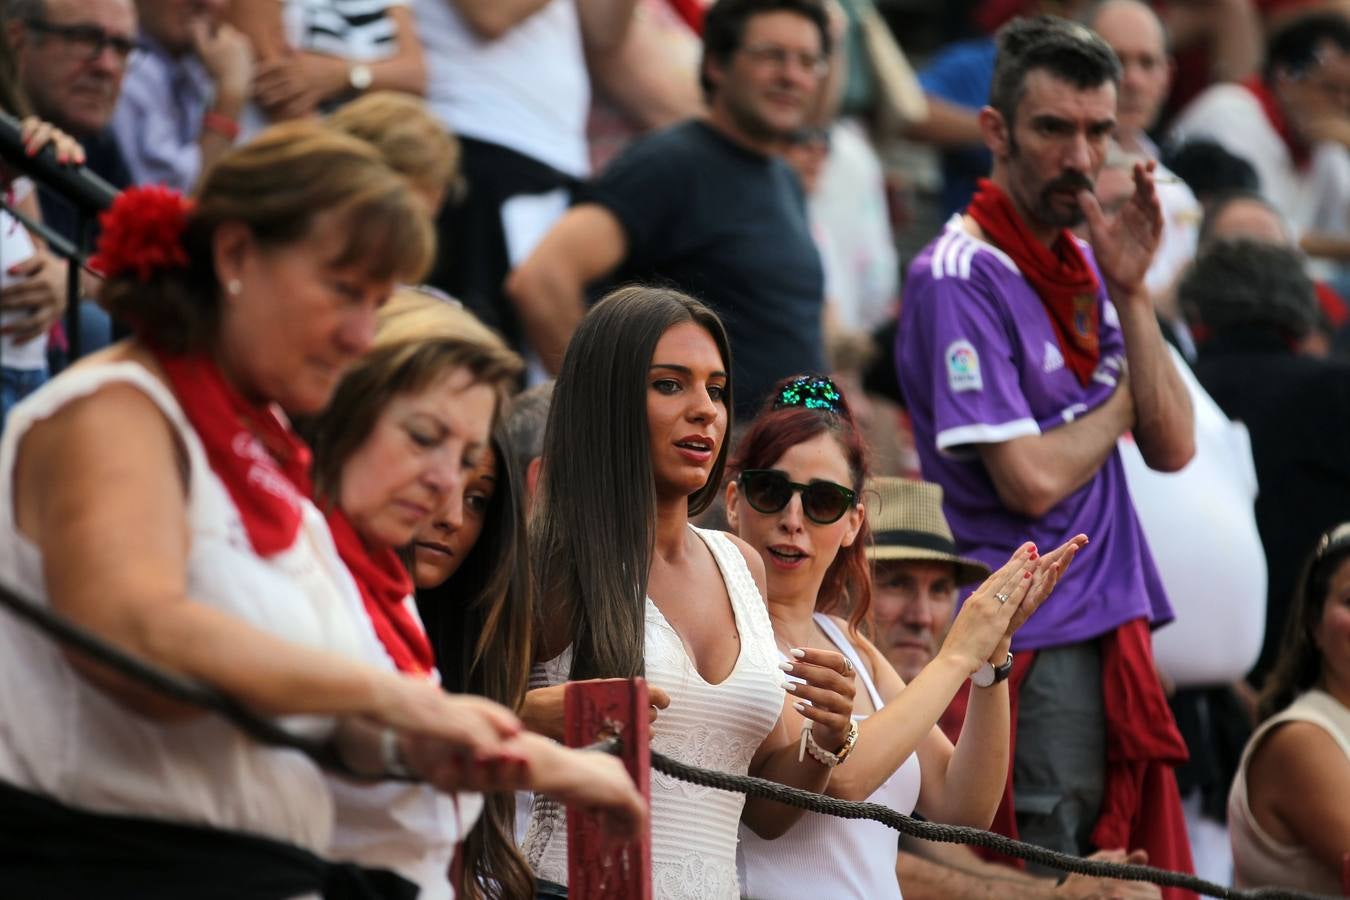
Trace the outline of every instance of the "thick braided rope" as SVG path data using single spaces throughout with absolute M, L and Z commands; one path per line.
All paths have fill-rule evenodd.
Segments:
M 1194 876 L 1149 866 L 1123 864 L 1085 859 L 1054 851 L 974 828 L 944 825 L 916 820 L 881 804 L 845 801 L 763 779 L 709 770 L 688 765 L 652 750 L 650 756 L 652 768 L 666 775 L 693 784 L 775 801 L 806 810 L 842 818 L 874 820 L 904 834 L 927 841 L 964 844 L 983 847 L 1063 871 L 1098 878 L 1149 882 L 1166 887 L 1175 887 L 1226 900 L 1332 900 L 1316 895 L 1279 889 L 1239 890 L 1215 884 Z M 586 748 L 615 753 L 619 750 L 618 738 L 612 738 Z
M 1186 889 L 1208 896 L 1238 900 L 1325 900 L 1316 895 L 1275 889 L 1241 891 L 1216 885 L 1196 877 L 1157 868 L 1087 860 L 1020 842 L 978 829 L 921 822 L 879 804 L 843 801 L 752 776 L 741 776 L 694 767 L 653 751 L 650 755 L 652 769 L 691 784 L 768 799 L 810 811 L 842 818 L 875 820 L 904 834 L 930 841 L 980 846 L 1061 870 L 1093 877 L 1147 882 Z M 175 700 L 215 711 L 261 743 L 297 749 L 332 771 L 355 775 L 330 745 L 301 737 L 250 711 L 220 691 L 174 675 L 134 657 L 53 612 L 0 586 L 0 603 L 30 625 L 58 641 Z M 621 745 L 616 737 L 583 748 L 615 754 Z

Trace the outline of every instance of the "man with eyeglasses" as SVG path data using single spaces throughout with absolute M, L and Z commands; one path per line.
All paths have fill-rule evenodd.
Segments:
M 128 59 L 136 45 L 137 16 L 131 0 L 9 0 L 7 29 L 20 86 L 37 115 L 73 135 L 85 148 L 89 168 L 120 189 L 131 183 L 126 164 L 108 127 L 118 98 Z M 74 213 L 59 197 L 44 189 L 41 194 L 43 219 L 62 235 L 74 236 Z
M 1113 216 L 1104 213 L 1093 192 L 1116 125 L 1120 62 L 1102 38 L 1076 22 L 1043 17 L 1016 21 L 1001 29 L 989 102 L 978 118 L 994 167 L 963 214 L 957 214 L 911 264 L 894 350 L 925 478 L 943 486 L 946 513 L 962 555 L 996 566 L 1024 539 L 1049 548 L 1080 531 L 1092 538 L 1051 597 L 1014 637 L 1015 666 L 1010 679 L 1015 739 L 1011 790 L 994 821 L 997 828 L 1049 848 L 1081 855 L 1094 849 L 1144 848 L 1155 865 L 1190 871 L 1191 859 L 1173 767 L 1187 757 L 1153 664 L 1149 631 L 1174 617 L 1127 489 L 1117 438 L 1128 431 L 1149 467 L 1166 472 L 1182 469 L 1194 454 L 1194 417 L 1188 392 L 1164 345 L 1144 279 L 1161 235 L 1162 216 L 1148 164 L 1133 167 L 1134 193 Z M 1068 230 L 1086 222 L 1090 245 Z
M 136 12 L 130 0 L 7 0 L 5 34 L 13 54 L 18 84 L 36 115 L 70 134 L 84 146 L 87 167 L 119 190 L 132 183 L 129 172 L 109 126 L 129 57 L 136 45 Z M 76 238 L 76 212 L 60 194 L 39 185 L 39 198 L 44 224 L 68 239 Z M 90 300 L 81 304 L 81 350 L 86 352 L 104 345 L 112 338 L 109 317 Z M 52 262 L 39 275 L 51 285 L 52 302 L 58 306 L 65 304 L 65 265 Z M 52 357 L 59 366 L 63 355 L 58 349 Z
M 805 125 L 819 99 L 829 65 L 830 44 L 827 18 L 820 0 L 719 0 L 706 14 L 701 79 L 710 114 L 636 141 L 593 182 L 581 189 L 579 199 L 508 279 L 507 290 L 524 324 L 527 338 L 549 369 L 555 372 L 572 332 L 585 310 L 586 292 L 605 280 L 669 283 L 707 302 L 723 317 L 732 345 L 737 416 L 751 414 L 779 380 L 800 371 L 825 371 L 822 325 L 824 283 L 820 258 L 811 236 L 801 182 L 779 155 L 789 137 Z

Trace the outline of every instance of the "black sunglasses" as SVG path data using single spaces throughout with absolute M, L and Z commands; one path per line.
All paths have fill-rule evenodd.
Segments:
M 57 25 L 40 19 L 28 19 L 25 23 L 28 27 L 40 33 L 52 35 L 61 39 L 81 54 L 85 60 L 95 60 L 103 51 L 105 47 L 111 47 L 120 61 L 125 62 L 133 51 L 139 48 L 139 42 L 135 39 L 112 35 L 100 27 L 89 24 Z
M 816 524 L 827 525 L 838 521 L 855 503 L 855 492 L 847 487 L 826 480 L 813 480 L 808 484 L 791 482 L 784 473 L 776 470 L 751 469 L 742 472 L 737 479 L 747 503 L 758 512 L 765 514 L 777 513 L 786 507 L 794 493 L 801 493 L 803 514 Z

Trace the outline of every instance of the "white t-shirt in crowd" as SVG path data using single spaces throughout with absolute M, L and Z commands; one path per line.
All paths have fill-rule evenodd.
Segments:
M 1311 231 L 1350 235 L 1350 150 L 1335 142 L 1321 142 L 1314 146 L 1309 164 L 1302 168 L 1296 166 L 1287 146 L 1269 120 L 1255 94 L 1238 84 L 1217 84 L 1204 91 L 1182 113 L 1173 127 L 1173 138 L 1182 141 L 1200 138 L 1213 140 L 1232 153 L 1249 161 L 1258 173 L 1261 193 L 1285 216 L 1297 237 Z M 1318 277 L 1329 275 L 1329 268 L 1325 263 L 1311 267 Z
M 413 8 L 428 67 L 427 101 L 434 113 L 456 134 L 506 147 L 579 179 L 590 174 L 585 129 L 591 94 L 575 0 L 553 0 L 496 40 L 484 40 L 472 30 L 450 0 L 413 0 Z

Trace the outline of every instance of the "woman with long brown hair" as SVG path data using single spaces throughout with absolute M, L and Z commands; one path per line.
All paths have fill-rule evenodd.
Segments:
M 652 727 L 652 749 L 696 765 L 756 775 L 814 791 L 825 787 L 832 768 L 822 757 L 798 755 L 798 732 L 789 733 L 784 713 L 797 698 L 784 690 L 763 598 L 763 562 L 747 544 L 726 533 L 695 528 L 689 522 L 715 498 L 725 462 L 732 406 L 730 350 L 721 322 L 706 306 L 674 289 L 634 286 L 617 290 L 591 309 L 573 336 L 553 392 L 532 538 L 541 624 L 538 684 L 521 715 L 533 729 L 557 730 L 563 682 L 571 679 L 646 676 L 661 708 Z M 657 898 L 738 898 L 735 863 L 736 830 L 741 819 L 762 836 L 781 834 L 801 812 L 736 794 L 685 785 L 654 772 L 651 781 L 653 895 Z M 806 680 L 812 684 L 814 739 L 830 753 L 850 747 L 851 684 L 844 679 L 844 658 L 833 651 L 808 651 Z M 565 828 L 557 805 L 536 799 L 525 847 L 527 858 L 554 896 L 567 875 Z

